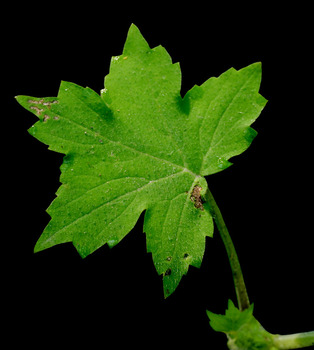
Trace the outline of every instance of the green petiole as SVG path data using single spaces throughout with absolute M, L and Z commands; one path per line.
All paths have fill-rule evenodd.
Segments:
M 250 304 L 249 299 L 244 280 L 243 275 L 238 257 L 233 243 L 219 208 L 216 203 L 215 199 L 209 189 L 208 189 L 205 195 L 205 199 L 209 204 L 211 214 L 215 222 L 226 249 L 230 264 L 232 272 L 238 304 L 239 309 L 242 311 L 249 308 Z

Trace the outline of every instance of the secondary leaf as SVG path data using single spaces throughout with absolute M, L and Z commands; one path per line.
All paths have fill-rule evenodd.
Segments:
M 224 315 L 215 314 L 211 312 L 207 311 L 207 314 L 210 320 L 210 324 L 213 329 L 218 332 L 222 332 L 226 334 L 228 338 L 228 346 L 230 350 L 278 350 L 275 343 L 275 336 L 265 330 L 253 315 L 253 305 L 248 309 L 241 311 L 234 306 L 233 302 L 229 300 L 227 309 Z
M 216 314 L 209 311 L 206 312 L 210 320 L 210 324 L 213 329 L 218 332 L 231 333 L 238 331 L 243 325 L 250 323 L 253 318 L 253 304 L 247 309 L 243 311 L 238 310 L 230 299 L 228 302 L 228 308 L 225 313 L 225 315 Z
M 267 101 L 258 93 L 261 76 L 261 65 L 256 63 L 238 71 L 232 68 L 218 78 L 211 78 L 200 86 L 195 86 L 182 98 L 180 94 L 181 76 L 179 64 L 173 64 L 169 55 L 163 47 L 150 48 L 136 26 L 131 25 L 122 55 L 112 58 L 109 75 L 105 78 L 105 87 L 100 96 L 92 90 L 62 81 L 57 98 L 37 98 L 26 96 L 16 97 L 19 103 L 38 117 L 39 121 L 29 130 L 32 135 L 49 146 L 51 150 L 65 154 L 61 170 L 61 184 L 56 198 L 47 210 L 52 218 L 36 245 L 35 251 L 40 251 L 61 243 L 72 242 L 82 257 L 86 257 L 104 244 L 115 246 L 133 228 L 141 213 L 145 210 L 144 229 L 147 236 L 147 249 L 152 255 L 158 273 L 163 275 L 165 296 L 171 295 L 191 264 L 199 268 L 204 253 L 206 236 L 213 236 L 213 222 L 202 196 L 207 190 L 206 176 L 220 171 L 231 165 L 230 158 L 241 153 L 249 146 L 256 134 L 250 126 L 260 113 Z

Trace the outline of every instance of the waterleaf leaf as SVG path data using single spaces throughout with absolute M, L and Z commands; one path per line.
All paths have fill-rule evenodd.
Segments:
M 261 64 L 256 63 L 238 71 L 232 68 L 217 78 L 211 78 L 200 86 L 195 86 L 182 98 L 180 94 L 181 76 L 179 64 L 173 64 L 166 50 L 161 46 L 151 49 L 136 26 L 132 25 L 129 31 L 122 55 L 111 58 L 110 73 L 105 77 L 105 88 L 100 95 L 90 89 L 62 81 L 57 98 L 37 98 L 26 96 L 17 96 L 19 103 L 40 119 L 28 132 L 48 146 L 51 150 L 65 154 L 61 170 L 61 186 L 57 192 L 57 196 L 48 209 L 51 220 L 36 244 L 35 251 L 40 251 L 61 243 L 72 242 L 82 257 L 86 257 L 104 244 L 111 246 L 117 245 L 134 226 L 142 212 L 145 211 L 144 230 L 147 236 L 147 249 L 152 255 L 158 273 L 163 275 L 165 297 L 174 291 L 190 265 L 199 267 L 204 253 L 206 236 L 213 236 L 213 221 L 203 197 L 208 187 L 204 176 L 216 173 L 230 166 L 229 158 L 241 153 L 249 146 L 256 134 L 250 126 L 260 113 L 267 101 L 258 93 L 261 76 Z

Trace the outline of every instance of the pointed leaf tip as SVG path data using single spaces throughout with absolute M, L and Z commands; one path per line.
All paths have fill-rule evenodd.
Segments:
M 129 31 L 132 30 L 138 31 L 139 33 L 139 29 L 138 26 L 137 26 L 133 23 L 132 22 L 129 28 Z
M 130 28 L 129 29 L 123 51 L 123 55 L 126 56 L 130 54 L 131 53 L 133 54 L 137 52 L 144 52 L 150 50 L 150 48 L 147 42 L 141 33 L 139 29 L 135 24 L 131 24 Z

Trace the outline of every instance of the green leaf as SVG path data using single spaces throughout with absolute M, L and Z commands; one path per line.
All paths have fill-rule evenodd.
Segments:
M 51 150 L 65 154 L 61 170 L 61 185 L 54 200 L 48 209 L 51 220 L 36 245 L 35 251 L 40 251 L 61 243 L 72 242 L 83 258 L 105 244 L 112 247 L 121 241 L 135 225 L 141 213 L 145 210 L 144 229 L 147 236 L 147 249 L 152 255 L 158 273 L 163 275 L 165 297 L 174 291 L 190 265 L 199 267 L 204 253 L 206 236 L 213 236 L 213 222 L 203 196 L 208 187 L 204 176 L 218 172 L 230 166 L 229 159 L 242 152 L 250 145 L 256 133 L 250 126 L 260 113 L 266 102 L 258 93 L 261 76 L 261 64 L 256 63 L 238 71 L 232 68 L 218 78 L 211 78 L 200 86 L 194 86 L 183 99 L 180 94 L 181 76 L 179 64 L 173 64 L 166 50 L 161 46 L 151 49 L 135 25 L 131 25 L 122 55 L 111 58 L 110 72 L 105 79 L 105 87 L 100 96 L 93 90 L 62 81 L 57 98 L 37 98 L 26 96 L 16 97 L 19 103 L 38 117 L 39 121 L 29 130 L 32 135 L 49 146 Z
M 236 308 L 230 299 L 228 302 L 228 308 L 225 313 L 225 315 L 216 314 L 209 311 L 206 312 L 210 320 L 210 324 L 213 329 L 218 332 L 231 333 L 237 331 L 245 324 L 250 322 L 253 316 L 253 304 L 247 309 L 241 312 L 240 310 Z
M 266 331 L 256 319 L 253 315 L 253 305 L 248 309 L 241 311 L 234 306 L 233 302 L 229 300 L 227 309 L 224 315 L 215 314 L 207 310 L 207 314 L 210 320 L 210 324 L 213 329 L 218 332 L 222 332 L 226 334 L 228 338 L 228 346 L 230 350 L 278 350 L 275 341 L 276 337 L 272 334 Z

